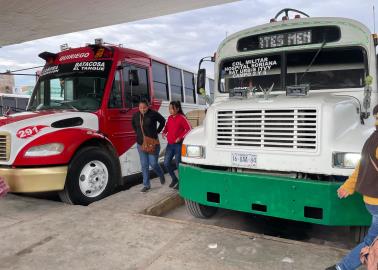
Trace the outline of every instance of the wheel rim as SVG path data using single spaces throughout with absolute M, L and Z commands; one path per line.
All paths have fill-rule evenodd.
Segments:
M 108 183 L 109 177 L 108 169 L 104 163 L 98 160 L 94 160 L 87 163 L 83 168 L 79 176 L 79 183 L 80 189 L 83 195 L 87 197 L 95 197 L 100 195 L 106 188 Z

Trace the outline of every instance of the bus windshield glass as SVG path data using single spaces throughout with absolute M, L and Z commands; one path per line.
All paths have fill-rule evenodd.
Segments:
M 364 78 L 366 77 L 367 65 L 364 54 L 365 50 L 358 48 L 346 48 L 342 49 L 321 49 L 317 55 L 318 49 L 302 51 L 285 52 L 278 55 L 263 55 L 240 58 L 224 61 L 220 68 L 221 88 L 222 92 L 229 92 L 230 90 L 245 89 L 260 91 L 260 88 L 267 89 L 273 85 L 272 91 L 284 91 L 287 86 L 304 84 L 308 84 L 311 90 L 358 88 L 364 87 Z
M 91 61 L 89 62 L 81 62 L 57 65 L 47 66 L 43 69 L 42 73 L 34 90 L 28 110 L 32 111 L 52 109 L 63 110 L 71 109 L 81 111 L 95 111 L 99 109 L 103 96 L 107 79 L 111 65 L 111 61 Z

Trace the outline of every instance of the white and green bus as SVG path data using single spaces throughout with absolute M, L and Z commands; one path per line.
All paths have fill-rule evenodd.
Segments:
M 229 36 L 220 44 L 215 57 L 215 101 L 208 109 L 203 125 L 192 130 L 184 140 L 182 164 L 180 168 L 180 195 L 185 198 L 187 207 L 194 216 L 203 218 L 213 216 L 217 207 L 293 220 L 328 225 L 363 226 L 370 224 L 370 218 L 359 195 L 354 195 L 342 200 L 338 199 L 336 191 L 352 172 L 358 161 L 363 144 L 375 127 L 372 111 L 377 102 L 377 58 L 376 51 L 377 39 L 366 26 L 354 20 L 343 18 L 311 18 L 298 10 L 284 9 L 270 23 L 246 29 Z M 289 19 L 289 11 L 297 12 L 295 18 Z M 199 78 L 204 77 L 204 72 L 200 69 Z M 283 12 L 285 17 L 277 21 Z

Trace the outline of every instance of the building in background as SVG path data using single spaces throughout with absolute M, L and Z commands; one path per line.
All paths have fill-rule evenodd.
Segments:
M 15 92 L 16 94 L 27 95 L 31 95 L 32 91 L 33 91 L 34 87 L 33 85 L 23 85 L 15 88 Z
M 12 75 L 0 75 L 0 93 L 13 93 L 15 87 L 15 83 L 14 76 Z

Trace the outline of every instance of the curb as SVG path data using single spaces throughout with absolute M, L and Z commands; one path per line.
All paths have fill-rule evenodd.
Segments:
M 145 215 L 156 216 L 162 216 L 168 212 L 184 204 L 184 199 L 180 197 L 179 192 L 175 192 L 171 194 L 158 201 L 142 211 L 141 213 Z

